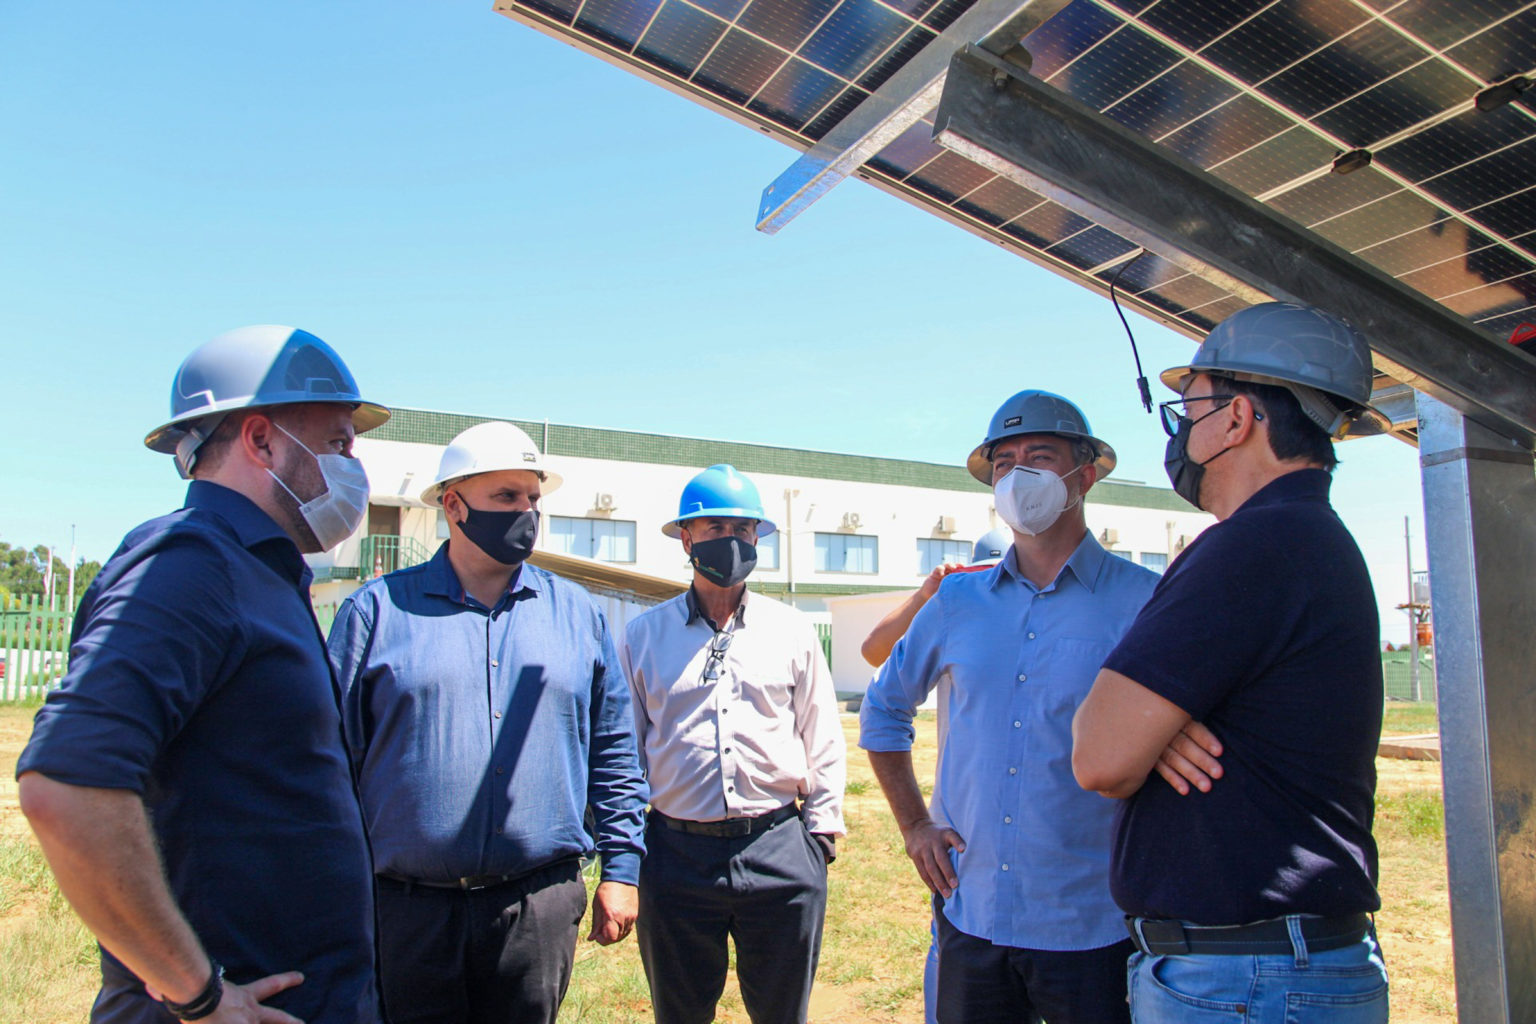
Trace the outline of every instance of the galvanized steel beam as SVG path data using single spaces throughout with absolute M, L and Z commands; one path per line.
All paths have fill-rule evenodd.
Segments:
M 1438 304 L 1178 156 L 976 46 L 967 46 L 953 57 L 934 122 L 938 143 L 1088 218 L 1250 302 L 1274 298 L 1317 305 L 1347 318 L 1367 334 L 1381 372 L 1439 399 L 1482 424 L 1529 447 L 1536 443 L 1536 363 Z
M 934 39 L 762 191 L 756 229 L 771 236 L 936 107 L 952 54 L 962 46 L 980 40 L 983 47 L 1002 54 L 1068 4 L 1068 0 L 980 0 Z
M 1448 866 L 1459 1019 L 1480 1024 L 1520 1024 L 1536 1020 L 1536 727 L 1536 537 L 1536 481 L 1531 452 L 1467 419 L 1442 403 L 1421 395 L 1418 420 L 1435 642 Z

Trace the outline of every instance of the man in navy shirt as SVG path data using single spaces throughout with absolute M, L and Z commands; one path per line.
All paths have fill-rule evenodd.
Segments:
M 64 894 L 101 943 L 103 982 L 90 1019 L 99 1022 L 301 1020 L 315 1024 L 372 1024 L 379 1019 L 373 964 L 373 907 L 368 848 L 341 732 L 338 694 L 308 599 L 309 573 L 300 555 L 330 548 L 356 528 L 366 511 L 367 479 L 351 453 L 353 435 L 383 423 L 389 412 L 362 400 L 347 368 L 320 339 L 292 328 L 267 326 L 229 331 L 200 348 L 183 363 L 172 390 L 172 420 L 145 439 L 151 449 L 171 453 L 190 483 L 185 508 L 132 530 L 83 597 L 73 638 L 69 673 L 41 711 L 17 767 L 22 805 Z
M 606 945 L 627 936 L 636 919 L 646 789 L 638 758 L 629 689 L 604 617 L 582 588 L 525 562 L 536 539 L 539 499 L 560 484 L 527 434 L 510 423 L 491 421 L 466 429 L 446 447 L 436 479 L 421 498 L 444 509 L 451 537 L 430 562 L 372 581 L 342 604 L 328 642 L 345 694 L 345 727 L 358 772 L 378 880 L 380 968 L 386 1013 L 393 1024 L 480 1022 L 554 1023 L 573 968 L 577 931 L 588 901 L 578 866 L 595 849 L 602 859 L 590 938 Z M 596 843 L 583 822 L 590 808 Z
M 1130 1000 L 1137 1024 L 1227 1019 L 1294 1024 L 1387 1021 L 1387 980 L 1369 915 L 1379 908 L 1376 849 L 1371 833 L 1377 748 L 1383 701 L 1376 602 L 1360 551 L 1328 503 L 1334 437 L 1381 430 L 1382 419 L 1367 407 L 1372 377 L 1369 347 L 1354 328 L 1321 310 L 1267 302 L 1235 314 L 1212 331 L 1192 363 L 1162 375 L 1182 398 L 1164 405 L 1168 472 L 1177 492 L 1219 517 L 1171 566 L 1133 626 L 1109 658 L 1075 719 L 1074 771 L 1083 787 L 1125 800 L 1117 825 L 1111 884 L 1139 951 L 1131 958 Z M 1196 784 L 1144 784 L 1153 770 Z

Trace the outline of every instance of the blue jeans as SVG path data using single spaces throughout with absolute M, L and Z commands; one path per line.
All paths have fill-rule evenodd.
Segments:
M 1156 956 L 1135 952 L 1128 962 L 1128 987 L 1133 1024 L 1368 1024 L 1385 1024 L 1388 1020 L 1388 983 L 1384 961 L 1373 933 L 1345 949 L 1309 953 L 1301 942 L 1296 918 L 1292 918 L 1293 955 L 1212 955 Z

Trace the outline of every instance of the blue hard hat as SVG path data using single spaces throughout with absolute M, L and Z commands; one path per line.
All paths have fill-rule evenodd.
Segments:
M 1005 556 L 1014 539 L 1011 529 L 1000 527 L 983 535 L 975 544 L 971 564 L 997 561 Z
M 353 406 L 353 427 L 359 434 L 383 424 L 391 415 L 385 407 L 364 400 L 351 373 L 334 350 L 318 337 L 297 328 L 275 325 L 260 325 L 240 328 L 221 334 L 197 348 L 181 364 L 172 386 L 170 403 L 171 419 L 145 437 L 145 445 L 156 452 L 176 453 L 178 444 L 198 422 L 244 408 L 307 403 L 341 403 Z
M 766 516 L 756 487 L 748 478 L 728 464 L 718 464 L 709 467 L 692 478 L 682 491 L 677 518 L 663 525 L 662 532 L 670 538 L 681 537 L 680 525 L 686 520 L 705 517 L 737 517 L 758 520 L 757 535 L 761 537 L 773 533 L 777 528 Z

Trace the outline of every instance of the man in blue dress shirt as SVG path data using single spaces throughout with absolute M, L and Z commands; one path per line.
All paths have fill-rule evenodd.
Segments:
M 421 498 L 442 507 L 451 535 L 431 561 L 370 582 L 342 604 L 328 643 L 344 692 L 344 724 L 359 778 L 378 882 L 380 966 L 385 1008 L 391 1022 L 554 1022 L 574 964 L 577 929 L 587 905 L 579 861 L 596 851 L 602 863 L 589 937 L 605 945 L 622 939 L 634 927 L 647 791 L 638 761 L 629 689 L 604 617 L 582 588 L 525 562 L 537 536 L 539 498 L 560 483 L 526 433 L 509 423 L 492 421 L 464 430 L 445 450 L 437 478 Z M 596 842 L 584 824 L 590 810 Z
M 1148 570 L 1106 552 L 1087 531 L 1083 502 L 1091 486 L 1114 468 L 1115 454 L 1091 430 L 1077 406 L 1045 391 L 1023 391 L 1003 404 L 967 465 L 975 477 L 994 486 L 998 515 L 1013 529 L 1013 548 L 986 572 L 948 575 L 917 615 L 866 695 L 861 710 L 861 738 L 919 874 L 933 893 L 940 942 L 937 1013 L 940 1024 L 1050 1020 L 1051 1024 L 1122 1024 L 1127 1021 L 1125 966 L 1130 947 L 1107 885 L 1115 804 L 1079 789 L 1071 773 L 1071 718 L 1105 658 L 1151 593 L 1158 577 Z M 912 768 L 913 713 L 947 673 L 948 731 L 939 772 L 945 782 L 927 807 Z
M 353 435 L 384 423 L 389 412 L 362 399 L 349 372 L 325 342 L 301 330 L 268 325 L 228 331 L 199 348 L 182 364 L 172 389 L 172 420 L 145 439 L 192 479 L 183 508 L 131 531 L 81 599 L 66 678 L 44 707 L 17 766 L 21 803 L 64 894 L 102 945 L 102 986 L 90 1016 L 98 1024 L 161 1024 L 172 1019 L 377 1024 L 372 891 L 367 843 L 340 727 L 339 698 L 309 601 L 310 574 L 300 555 L 329 549 L 350 534 L 366 514 L 368 481 L 351 452 Z

